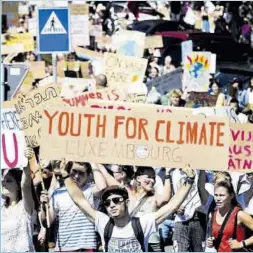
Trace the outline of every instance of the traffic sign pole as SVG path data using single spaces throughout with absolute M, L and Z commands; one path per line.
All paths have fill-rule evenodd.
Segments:
M 52 59 L 53 73 L 53 79 L 55 84 L 57 84 L 57 54 L 56 53 L 52 53 Z

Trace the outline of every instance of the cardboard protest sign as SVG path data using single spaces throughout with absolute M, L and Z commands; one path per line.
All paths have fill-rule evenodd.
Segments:
M 30 32 L 33 36 L 37 36 L 37 19 L 35 18 L 31 18 L 29 19 L 28 20 L 28 28 L 29 34 Z
M 108 88 L 102 89 L 92 92 L 85 92 L 82 94 L 78 96 L 70 98 L 63 98 L 63 100 L 68 106 L 81 107 L 86 106 L 89 100 L 96 99 L 102 100 L 121 101 L 125 100 L 126 98 L 123 92 L 117 87 L 112 87 L 114 88 Z
M 18 34 L 12 34 L 10 40 L 7 41 L 6 44 L 7 45 L 23 44 L 24 46 L 24 52 L 34 51 L 34 42 L 33 35 L 29 33 L 20 33 Z
M 229 124 L 227 120 L 216 118 L 209 118 L 204 120 L 198 117 L 193 117 L 178 116 L 168 117 L 168 115 L 153 113 L 149 113 L 145 115 L 141 112 L 121 111 L 85 108 L 51 108 L 45 110 L 43 116 L 42 139 L 40 150 L 40 154 L 43 159 L 51 160 L 59 159 L 64 156 L 67 160 L 76 161 L 82 161 L 98 163 L 119 164 L 168 167 L 181 168 L 189 164 L 192 168 L 201 169 L 219 170 L 223 168 L 227 169 L 228 158 L 229 136 Z
M 136 82 L 138 83 L 133 82 L 135 83 L 130 84 L 127 91 L 127 100 L 128 102 L 137 103 L 145 103 L 147 99 L 147 95 L 148 91 L 146 85 L 143 83 Z
M 99 53 L 92 50 L 87 49 L 79 47 L 77 47 L 76 46 L 75 51 L 78 57 L 90 60 L 95 60 L 95 59 L 99 60 L 103 60 L 103 53 Z
M 189 100 L 192 101 L 193 101 L 197 104 L 206 107 L 212 107 L 216 105 L 217 100 L 217 96 L 212 95 L 207 93 L 208 92 L 190 92 Z
M 215 74 L 216 72 L 216 61 L 217 55 L 215 54 L 211 54 L 211 59 L 210 70 L 210 74 Z
M 191 53 L 186 55 L 186 57 L 184 63 L 183 85 L 183 89 L 187 88 L 189 91 L 204 92 L 208 90 L 209 85 L 210 71 L 211 53 L 209 52 L 193 52 Z
M 14 53 L 20 53 L 24 52 L 25 48 L 24 50 L 24 45 L 22 44 L 5 45 L 3 45 L 2 43 L 1 48 L 1 55 L 6 55 Z
M 32 73 L 34 79 L 41 79 L 45 77 L 46 76 L 45 65 L 45 61 L 37 61 L 33 62 L 28 62 L 27 64 L 29 68 L 29 69 Z
M 25 145 L 25 139 L 22 125 L 18 114 L 15 108 L 3 108 L 1 111 L 1 126 L 2 130 L 1 137 L 1 168 L 4 169 L 20 167 L 25 167 L 27 164 L 27 159 L 24 155 Z
M 143 57 L 144 50 L 145 46 L 145 41 L 146 36 L 145 33 L 134 31 L 122 30 L 116 35 L 112 35 L 113 44 L 117 50 L 117 53 L 120 54 L 127 56 Z
M 151 81 L 146 84 L 146 85 L 149 91 L 153 87 L 155 87 L 157 91 L 161 94 L 163 94 L 166 92 L 168 92 L 173 89 L 181 89 L 182 87 L 182 70 L 181 68 L 177 68 L 177 69 L 171 72 L 158 77 Z
M 83 78 L 88 78 L 90 77 L 89 72 L 89 64 L 91 63 L 87 62 L 80 62 L 81 73 Z
M 147 59 L 137 58 L 137 57 L 118 55 L 120 54 L 105 53 L 104 55 L 105 75 L 107 76 L 107 80 L 109 84 L 112 83 L 131 83 L 134 77 L 138 81 L 142 82 L 142 81 L 144 77 L 147 65 Z
M 76 4 L 69 4 L 70 13 L 71 17 L 71 31 L 72 47 L 74 48 L 77 46 L 85 46 L 90 45 L 89 24 L 89 5 L 83 4 L 84 5 Z
M 36 147 L 40 145 L 40 138 L 41 126 L 42 122 L 41 119 L 42 115 L 42 111 L 48 106 L 54 105 L 55 106 L 64 106 L 62 100 L 59 95 L 59 88 L 55 85 L 46 86 L 40 87 L 31 92 L 25 96 L 20 96 L 15 102 L 15 107 L 17 111 L 20 115 L 20 120 L 23 126 L 25 133 L 25 137 L 27 145 L 31 147 Z
M 158 35 L 153 35 L 155 36 L 149 36 L 145 37 L 145 48 L 163 48 L 163 41 L 162 36 Z
M 193 44 L 192 40 L 186 40 L 188 41 L 183 41 L 181 44 L 181 50 L 182 58 L 181 58 L 183 63 L 185 62 L 186 58 L 186 56 L 192 53 L 193 49 Z
M 205 107 L 197 108 L 192 111 L 193 115 L 202 115 L 206 117 L 212 116 L 223 117 L 228 117 L 230 122 L 235 123 L 239 123 L 239 120 L 235 112 L 234 108 L 227 106 L 223 107 Z
M 253 172 L 253 129 L 252 124 L 248 124 L 232 123 L 230 126 L 231 135 L 230 136 L 229 159 L 229 161 L 228 166 L 230 171 L 249 173 L 249 172 Z
M 89 90 L 90 87 L 95 87 L 95 80 L 93 79 L 75 78 L 67 78 L 65 77 L 60 81 L 61 85 L 61 97 L 68 98 L 70 98 L 78 96 L 82 94 L 85 90 Z

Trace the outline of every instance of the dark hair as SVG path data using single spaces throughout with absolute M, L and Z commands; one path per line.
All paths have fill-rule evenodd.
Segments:
M 118 165 L 121 170 L 126 173 L 126 174 L 129 179 L 133 179 L 134 174 L 134 170 L 133 166 L 129 165 Z
M 137 166 L 137 169 L 135 173 L 135 179 L 138 176 L 144 175 L 148 175 L 149 176 L 154 177 L 156 176 L 155 171 L 152 167 L 146 166 Z
M 242 82 L 241 80 L 237 78 L 233 78 L 230 82 L 230 88 L 231 86 L 232 88 L 234 83 L 238 83 L 238 89 L 241 90 L 243 89 Z
M 22 198 L 21 185 L 22 174 L 22 171 L 18 169 L 10 169 L 7 174 L 10 174 L 11 177 L 13 177 L 17 184 L 18 189 L 17 190 L 17 199 L 18 203 Z M 10 199 L 7 197 L 4 204 L 7 208 L 8 207 L 10 203 Z
M 215 183 L 214 188 L 221 187 L 226 188 L 230 196 L 231 194 L 232 196 L 231 205 L 234 206 L 238 206 L 238 203 L 236 199 L 236 196 L 232 183 L 227 180 L 221 180 L 223 181 L 219 181 Z
M 221 85 L 218 79 L 214 78 L 211 78 L 209 82 L 210 82 L 209 87 L 211 89 L 213 84 L 216 83 L 214 84 L 218 84 L 217 85 L 220 89 Z
M 233 97 L 230 101 L 230 103 L 237 103 L 239 106 L 239 103 L 238 99 L 234 98 Z
M 67 163 L 66 168 L 66 169 L 69 174 L 70 172 L 73 167 L 73 166 L 75 163 L 81 166 L 86 168 L 87 169 L 87 173 L 88 175 L 91 174 L 92 170 L 92 168 L 90 164 L 91 163 L 83 162 L 73 162 L 71 161 Z

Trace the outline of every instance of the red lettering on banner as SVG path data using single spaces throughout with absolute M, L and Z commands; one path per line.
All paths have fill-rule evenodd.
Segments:
M 17 164 L 18 160 L 18 147 L 17 138 L 15 133 L 12 134 L 14 145 L 14 149 L 15 157 L 13 161 L 11 162 L 8 157 L 7 153 L 5 137 L 5 134 L 2 134 L 2 149 L 3 155 L 5 162 L 9 168 L 15 168 Z

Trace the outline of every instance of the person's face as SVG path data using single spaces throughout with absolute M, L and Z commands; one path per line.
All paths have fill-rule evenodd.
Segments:
M 152 67 L 150 75 L 152 79 L 153 78 L 154 78 L 158 76 L 158 72 L 157 71 L 154 67 L 153 69 Z
M 230 206 L 232 198 L 225 187 L 219 186 L 221 187 L 216 187 L 214 193 L 214 199 L 216 204 L 218 208 L 222 208 L 228 206 Z
M 36 59 L 34 55 L 35 54 L 30 54 L 29 59 L 31 61 L 35 61 Z
M 16 196 L 18 189 L 18 185 L 15 179 L 15 178 L 12 177 L 10 173 L 6 173 L 8 174 L 2 176 L 2 194 L 4 197 L 8 197 L 13 198 L 11 197 Z
M 230 103 L 230 106 L 236 110 L 238 109 L 238 103 Z
M 48 178 L 52 176 L 52 174 L 51 170 L 47 168 L 43 168 L 42 170 L 43 174 L 43 178 Z
M 123 217 L 126 213 L 126 209 L 128 204 L 128 200 L 125 200 L 121 195 L 115 194 L 111 194 L 104 202 L 104 204 L 107 210 L 108 214 L 110 217 L 119 218 Z
M 236 82 L 232 84 L 233 89 L 234 88 L 238 88 L 239 87 L 239 83 L 237 82 Z
M 167 67 L 170 66 L 171 62 L 171 59 L 170 58 L 166 58 L 165 63 L 165 64 Z
M 138 176 L 136 180 L 140 183 L 140 185 L 146 192 L 150 192 L 154 190 L 155 180 L 155 178 L 151 177 L 150 177 L 147 175 L 140 175 L 142 176 Z
M 216 94 L 219 92 L 219 88 L 217 84 L 215 83 L 214 83 L 211 88 L 212 88 L 213 93 Z
M 88 177 L 87 168 L 80 165 L 74 163 L 73 168 L 71 170 L 70 175 L 74 181 L 79 185 L 77 186 L 83 187 L 86 183 L 88 179 Z
M 158 58 L 156 57 L 154 57 L 154 63 L 158 63 Z
M 253 77 L 251 80 L 251 85 L 253 88 Z
M 125 177 L 125 173 L 121 171 L 120 167 L 117 165 L 112 165 L 111 170 L 115 179 L 119 182 L 121 182 Z
M 177 106 L 179 105 L 180 97 L 178 95 L 174 94 L 171 96 L 171 101 L 172 105 Z

